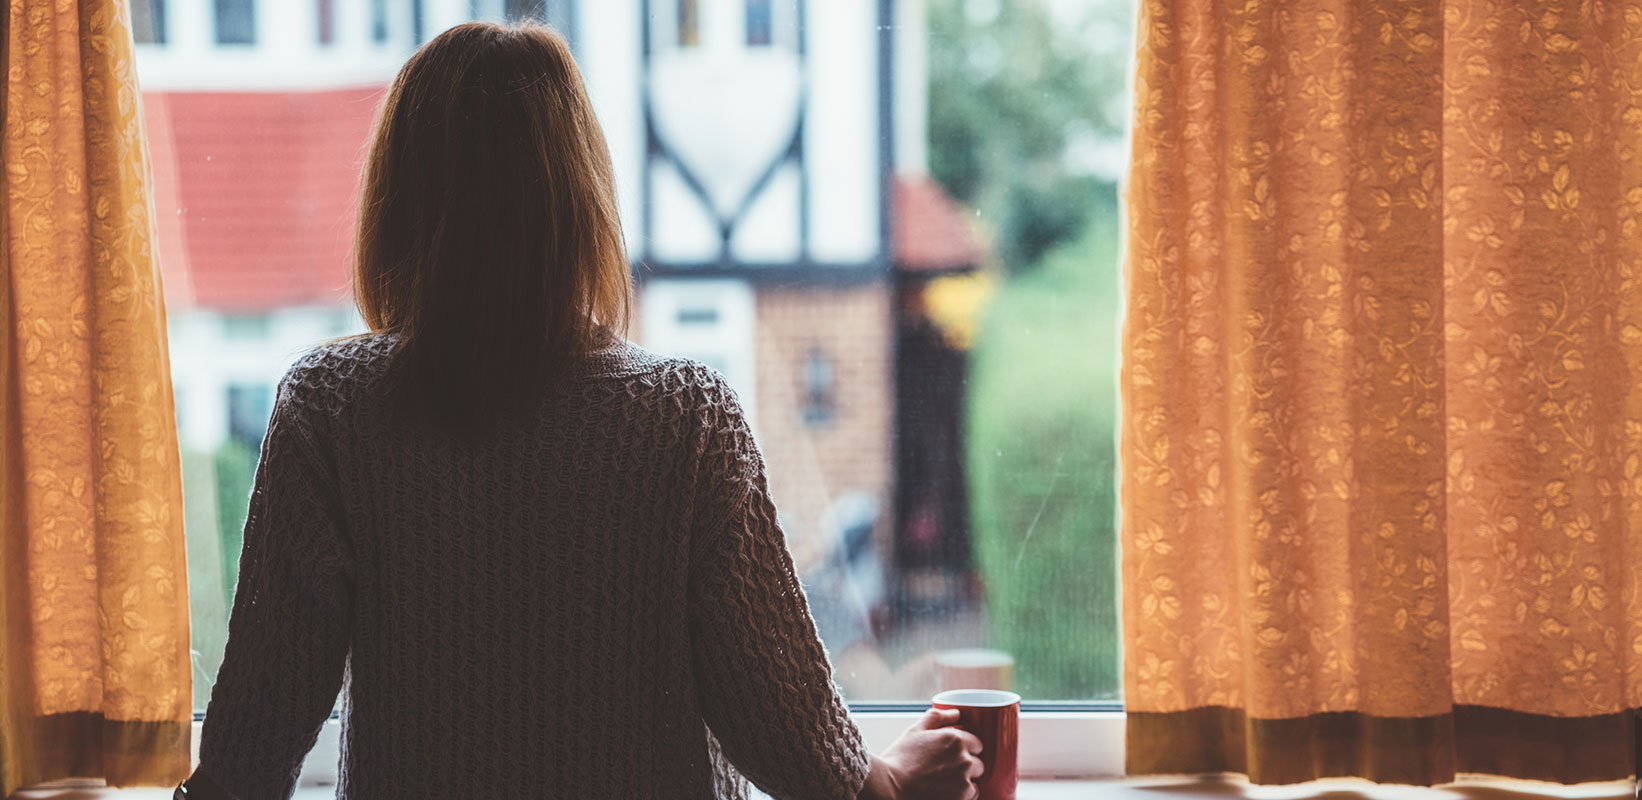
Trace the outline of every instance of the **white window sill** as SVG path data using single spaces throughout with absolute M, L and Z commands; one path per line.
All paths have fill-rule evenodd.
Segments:
M 172 791 L 165 789 L 128 789 L 84 788 L 80 789 L 48 789 L 20 791 L 12 796 L 14 800 L 169 800 Z M 1017 800 L 1068 800 L 1078 798 L 1107 797 L 1101 787 L 1110 785 L 1110 781 L 1082 781 L 1052 782 L 1030 781 L 1022 783 L 1017 794 Z M 334 788 L 302 788 L 294 794 L 293 800 L 330 800 L 336 796 Z
M 1252 786 L 1238 778 L 1171 778 L 1071 780 L 1025 780 L 1020 785 L 1016 800 L 1233 800 L 1301 800 L 1305 798 L 1332 798 L 1348 800 L 1532 800 L 1537 797 L 1552 800 L 1632 800 L 1631 782 L 1596 784 L 1572 787 L 1472 779 L 1448 786 L 1429 789 L 1397 786 L 1376 786 L 1363 781 L 1325 781 L 1297 786 Z M 163 789 L 117 789 L 93 788 L 31 789 L 13 795 L 14 800 L 167 800 L 171 791 Z M 321 800 L 335 797 L 333 787 L 308 787 L 295 792 L 295 800 Z
M 1435 788 L 1377 785 L 1361 780 L 1328 780 L 1293 786 L 1255 786 L 1236 776 L 1122 778 L 1124 715 L 1120 712 L 1030 712 L 1022 715 L 1020 761 L 1022 780 L 1016 800 L 1291 800 L 1330 798 L 1342 800 L 1630 800 L 1635 797 L 1632 781 L 1568 786 L 1467 776 L 1454 784 Z M 326 725 L 306 763 L 295 800 L 334 798 L 340 724 L 334 719 Z M 164 800 L 170 797 L 170 789 L 110 789 L 84 783 L 21 790 L 11 800 L 100 800 L 105 797 L 132 800 Z M 869 748 L 881 752 L 918 714 L 901 712 L 866 712 L 853 715 Z M 194 747 L 197 754 L 200 725 L 194 724 Z

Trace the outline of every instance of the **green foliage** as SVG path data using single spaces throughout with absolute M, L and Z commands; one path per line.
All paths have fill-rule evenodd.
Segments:
M 237 579 L 238 562 L 243 541 L 243 533 L 259 451 L 240 439 L 229 438 L 214 454 L 215 495 L 217 499 L 221 549 L 223 584 L 230 606 Z
M 1120 691 L 1117 585 L 1115 434 L 1119 301 L 1116 196 L 1108 184 L 1085 236 L 1051 254 L 1036 268 L 1007 280 L 989 310 L 971 360 L 971 387 L 967 411 L 968 468 L 975 549 L 994 644 L 1016 656 L 1016 689 L 1032 699 L 1116 698 Z
M 1124 126 L 1133 4 L 1130 0 L 1094 1 L 1080 22 L 1070 25 L 1049 11 L 1041 0 L 932 0 L 930 7 L 930 169 L 938 181 L 996 231 L 996 253 L 1012 272 L 1037 264 L 1046 252 L 1079 236 L 1103 187 L 1097 178 L 1071 170 L 1069 153 L 1082 143 L 1120 138 Z

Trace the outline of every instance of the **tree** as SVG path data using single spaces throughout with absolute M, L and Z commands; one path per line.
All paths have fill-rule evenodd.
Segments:
M 1091 145 L 1121 139 L 1126 113 L 1133 6 L 1131 0 L 1091 0 L 1077 8 L 1064 0 L 1048 5 L 1042 0 L 930 0 L 930 164 L 933 175 L 958 200 L 978 212 L 995 234 L 995 253 L 1012 273 L 1037 263 L 1047 251 L 1080 235 L 1101 195 L 1111 193 L 1111 177 L 1092 170 L 1087 155 Z

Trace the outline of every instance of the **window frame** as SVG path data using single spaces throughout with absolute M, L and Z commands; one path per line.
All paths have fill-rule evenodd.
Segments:
M 224 39 L 223 6 L 225 0 L 213 0 L 210 4 L 212 19 L 211 30 L 211 46 L 219 48 L 256 48 L 262 45 L 264 32 L 259 17 L 259 0 L 238 0 L 245 4 L 246 26 L 247 39 Z
M 1024 780 L 1119 778 L 1124 776 L 1124 735 L 1126 719 L 1121 703 L 1025 703 L 1021 714 L 1020 777 Z M 923 706 L 915 704 L 860 703 L 851 705 L 851 715 L 860 730 L 865 743 L 875 754 L 884 751 L 922 712 Z M 297 786 L 304 789 L 331 788 L 337 785 L 341 738 L 340 715 L 334 712 L 324 725 L 303 766 Z M 197 765 L 203 713 L 195 711 L 191 750 Z
M 130 10 L 134 45 L 164 48 L 169 45 L 168 27 L 167 23 L 168 15 L 167 0 L 146 0 L 146 19 L 149 24 L 145 27 L 138 25 L 137 3 L 133 3 Z

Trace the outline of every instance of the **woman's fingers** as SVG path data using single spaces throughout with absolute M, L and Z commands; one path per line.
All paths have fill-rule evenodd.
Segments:
M 977 780 L 983 776 L 985 772 L 985 766 L 982 760 L 972 755 L 966 756 L 967 768 L 965 774 L 966 778 L 972 781 Z
M 914 729 L 932 730 L 956 725 L 960 718 L 960 712 L 955 709 L 930 708 L 912 725 Z
M 980 739 L 972 733 L 960 729 L 953 732 L 962 745 L 964 752 L 974 755 L 979 755 L 983 749 L 983 745 Z

